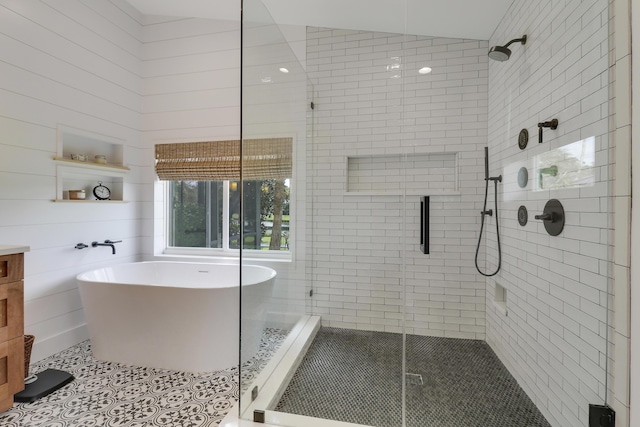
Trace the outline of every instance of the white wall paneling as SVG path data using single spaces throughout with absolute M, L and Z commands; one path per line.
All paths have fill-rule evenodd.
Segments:
M 244 70 L 240 70 L 240 23 L 206 19 L 192 19 L 166 17 L 145 23 L 143 30 L 144 45 L 143 50 L 145 76 L 144 111 L 144 139 L 147 146 L 151 180 L 156 178 L 152 170 L 153 148 L 156 143 L 240 139 L 240 77 L 243 72 L 243 138 L 293 137 L 295 163 L 292 184 L 292 239 L 290 243 L 293 262 L 271 262 L 263 260 L 249 260 L 244 262 L 268 265 L 278 271 L 270 320 L 274 325 L 289 326 L 304 312 L 305 250 L 306 181 L 305 162 L 306 156 L 307 83 L 301 66 L 276 26 L 268 23 L 245 30 Z M 144 257 L 162 256 L 165 241 L 164 216 L 164 183 L 155 181 L 155 196 L 153 238 L 146 241 Z M 305 27 L 290 27 L 291 37 L 304 40 Z M 290 72 L 285 75 L 278 71 L 279 66 L 286 66 Z M 270 34 L 268 41 L 261 38 L 266 33 Z M 271 78 L 265 83 L 261 78 L 267 76 Z M 273 63 L 275 57 L 281 61 Z
M 76 0 L 66 2 L 29 0 L 24 2 L 0 1 L 0 46 L 3 52 L 0 115 L 1 200 L 0 229 L 4 241 L 20 242 L 32 248 L 25 258 L 25 331 L 36 336 L 32 359 L 37 360 L 87 338 L 82 309 L 75 283 L 75 274 L 91 268 L 111 263 L 133 260 L 139 256 L 140 210 L 136 188 L 140 183 L 137 159 L 132 162 L 127 184 L 131 203 L 116 205 L 82 205 L 52 202 L 56 197 L 56 132 L 60 125 L 81 129 L 122 141 L 125 159 L 131 153 L 133 158 L 142 144 L 142 94 L 141 27 L 135 22 L 139 17 L 123 2 L 116 0 L 98 5 Z M 92 249 L 74 250 L 75 243 L 106 239 L 122 240 L 115 257 L 110 251 Z

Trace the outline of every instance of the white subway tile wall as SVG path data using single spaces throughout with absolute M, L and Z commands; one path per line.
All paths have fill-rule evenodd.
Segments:
M 588 424 L 588 404 L 604 402 L 607 364 L 613 353 L 607 354 L 607 304 L 610 299 L 612 206 L 610 196 L 610 170 L 613 160 L 609 139 L 609 16 L 607 0 L 572 0 L 562 3 L 515 0 L 490 41 L 492 45 L 501 45 L 526 33 L 528 37 L 526 45 L 512 44 L 512 57 L 506 63 L 491 62 L 489 68 L 489 131 L 490 169 L 503 173 L 504 179 L 499 199 L 503 208 L 500 216 L 503 263 L 501 273 L 488 280 L 487 301 L 493 301 L 495 285 L 503 286 L 508 291 L 507 314 L 489 302 L 487 313 L 487 340 L 554 427 L 581 427 Z M 541 214 L 548 199 L 561 200 L 566 214 L 565 228 L 558 237 L 550 237 L 534 215 Z M 562 181 L 569 173 L 563 166 L 568 154 L 578 163 L 582 180 Z M 544 142 L 539 145 L 537 124 L 558 117 L 559 125 L 556 130 L 544 129 Z M 522 128 L 528 129 L 530 139 L 525 150 L 518 149 L 518 134 Z M 519 205 L 526 205 L 530 221 L 523 227 L 517 223 Z M 522 166 L 528 170 L 529 182 L 523 189 L 518 185 L 517 174 Z M 493 258 L 496 232 L 491 231 L 488 254 Z M 554 178 L 541 169 L 554 166 L 559 170 Z M 570 144 L 586 140 L 577 153 Z M 559 185 L 548 188 L 550 178 Z
M 484 41 L 413 36 L 309 27 L 307 31 L 307 71 L 316 91 L 314 116 L 313 163 L 313 240 L 314 280 L 313 313 L 320 315 L 325 326 L 394 332 L 401 332 L 405 321 L 408 333 L 449 337 L 485 339 L 485 281 L 475 272 L 474 261 L 484 189 L 483 149 L 487 140 L 488 43 Z M 422 254 L 419 249 L 419 231 L 420 195 L 430 195 L 430 254 Z M 430 74 L 417 74 L 424 65 L 433 69 Z

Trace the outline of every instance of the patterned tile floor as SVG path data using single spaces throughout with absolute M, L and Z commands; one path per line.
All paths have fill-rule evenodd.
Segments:
M 61 389 L 35 402 L 14 404 L 13 408 L 0 414 L 0 427 L 117 427 L 121 426 L 134 427 L 178 427 L 217 426 L 238 399 L 239 393 L 237 366 L 223 371 L 197 374 L 149 368 L 142 368 L 115 363 L 98 361 L 92 357 L 89 340 L 31 365 L 30 372 L 36 373 L 48 368 L 59 369 L 74 374 L 75 380 Z M 264 333 L 258 354 L 242 367 L 242 383 L 248 385 L 270 359 L 286 336 L 285 330 L 269 329 Z
M 217 426 L 240 396 L 237 367 L 222 371 L 197 374 L 131 366 L 94 360 L 88 340 L 32 365 L 31 372 L 39 372 L 47 368 L 59 369 L 72 373 L 76 379 L 58 391 L 35 402 L 15 404 L 12 409 L 0 414 L 1 427 L 157 427 Z M 470 427 L 480 426 L 507 427 L 545 427 L 549 425 L 486 344 L 479 341 L 407 336 L 407 367 L 410 372 L 421 375 L 422 385 L 407 383 L 407 426 Z M 327 328 L 322 327 L 277 408 L 282 411 L 384 427 L 401 426 L 400 395 L 401 335 Z M 242 368 L 242 385 L 248 385 L 268 362 L 286 336 L 286 331 L 271 329 L 264 334 L 259 353 Z
M 406 370 L 413 375 L 406 375 L 406 426 L 411 427 L 551 427 L 546 420 L 486 343 L 482 341 L 408 335 L 406 342 Z M 401 398 L 402 394 L 402 335 L 332 328 L 321 328 L 290 383 L 276 409 L 284 412 L 382 427 L 402 426 Z

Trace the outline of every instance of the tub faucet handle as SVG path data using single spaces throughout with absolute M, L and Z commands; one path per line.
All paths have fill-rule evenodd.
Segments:
M 83 243 L 80 243 L 76 244 L 74 248 L 77 249 L 81 249 L 88 248 L 89 246 Z
M 113 244 L 122 242 L 122 240 L 115 241 L 109 240 L 105 240 L 104 243 L 107 244 Z

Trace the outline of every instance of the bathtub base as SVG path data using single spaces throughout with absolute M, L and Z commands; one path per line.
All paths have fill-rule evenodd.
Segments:
M 100 360 L 137 366 L 188 372 L 212 372 L 237 366 L 241 358 L 238 347 L 240 332 L 240 291 L 238 284 L 238 265 L 215 265 L 173 262 L 143 262 L 110 267 L 78 275 L 78 283 L 94 358 Z M 265 302 L 270 299 L 275 273 L 272 269 L 255 266 L 244 266 L 243 278 L 248 284 L 242 286 L 242 361 L 247 360 L 257 352 L 265 325 Z
M 203 290 L 110 284 L 103 287 L 95 287 L 88 293 L 81 290 L 94 357 L 99 360 L 144 367 L 190 372 L 208 372 L 226 369 L 237 365 L 239 360 L 237 341 L 239 332 L 237 319 L 238 295 L 237 288 L 217 289 L 215 295 Z M 217 316 L 205 316 L 208 312 Z

